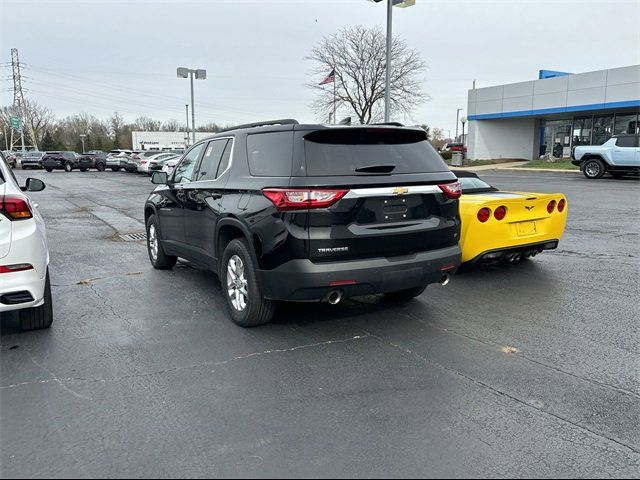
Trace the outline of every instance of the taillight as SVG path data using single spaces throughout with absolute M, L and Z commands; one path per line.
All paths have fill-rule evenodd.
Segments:
M 548 204 L 547 206 L 547 210 L 550 215 L 554 210 L 556 205 L 556 201 L 555 200 L 551 200 Z
M 453 183 L 438 185 L 446 197 L 450 199 L 457 199 L 461 196 L 462 192 L 462 188 L 460 182 L 455 182 Z
M 145 160 L 142 160 L 141 163 L 141 165 L 147 164 L 149 162 Z
M 557 208 L 558 212 L 560 212 L 560 213 L 564 211 L 566 204 L 566 203 L 565 199 L 561 199 L 558 203 Z
M 495 216 L 496 220 L 501 220 L 505 218 L 507 210 L 506 211 L 506 207 L 502 206 L 497 207 L 494 212 L 494 218 Z
M 483 223 L 487 221 L 488 221 L 491 215 L 491 211 L 489 208 L 485 207 L 483 208 L 482 208 L 478 211 L 477 216 L 478 220 Z
M 19 220 L 30 219 L 33 215 L 27 200 L 24 197 L 15 195 L 8 195 L 6 196 L 0 196 L 0 213 L 2 213 L 11 220 Z
M 279 211 L 299 210 L 325 208 L 330 207 L 347 194 L 349 190 L 325 189 L 263 189 L 263 195 L 271 201 L 276 206 Z
M 0 274 L 6 273 L 10 273 L 24 271 L 33 269 L 33 266 L 30 264 L 14 264 L 12 265 L 5 265 L 7 266 L 0 265 Z

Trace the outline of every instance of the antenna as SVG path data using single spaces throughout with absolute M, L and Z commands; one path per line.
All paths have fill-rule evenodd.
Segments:
M 24 138 L 24 128 L 26 123 L 29 129 L 29 133 L 31 137 L 31 148 L 38 150 L 36 137 L 33 128 L 33 124 L 29 115 L 25 99 L 21 81 L 21 69 L 23 68 L 20 62 L 17 48 L 11 48 L 11 55 L 12 76 L 13 84 L 13 115 L 19 117 L 20 138 L 14 138 L 15 127 L 11 129 L 11 150 L 19 144 L 24 152 L 25 147 Z

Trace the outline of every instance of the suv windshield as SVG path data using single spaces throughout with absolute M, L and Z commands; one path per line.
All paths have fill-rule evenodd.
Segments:
M 352 128 L 350 129 L 329 129 L 312 132 L 304 137 L 307 176 L 333 176 L 354 175 L 427 173 L 447 171 L 446 165 L 435 149 L 426 139 L 425 133 L 419 130 L 375 128 Z

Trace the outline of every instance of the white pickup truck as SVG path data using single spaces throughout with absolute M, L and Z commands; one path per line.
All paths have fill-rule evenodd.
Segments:
M 597 146 L 593 145 L 589 146 L 576 146 L 572 154 L 572 163 L 580 168 L 586 177 L 590 179 L 597 179 L 602 177 L 607 171 L 617 178 L 630 173 L 640 174 L 640 135 L 634 134 L 615 135 L 602 145 Z

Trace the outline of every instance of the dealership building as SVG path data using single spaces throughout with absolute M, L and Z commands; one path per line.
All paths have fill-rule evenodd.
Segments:
M 469 159 L 494 159 L 507 158 L 532 160 L 542 157 L 570 157 L 572 146 L 603 143 L 613 135 L 627 133 L 640 133 L 640 65 L 576 74 L 542 70 L 537 80 L 469 90 L 468 96 L 468 119 L 469 129 L 466 141 Z
M 181 132 L 139 131 L 132 131 L 132 148 L 135 150 L 171 150 L 182 149 L 191 144 L 191 133 Z M 216 133 L 211 132 L 195 132 L 196 141 L 209 137 Z

